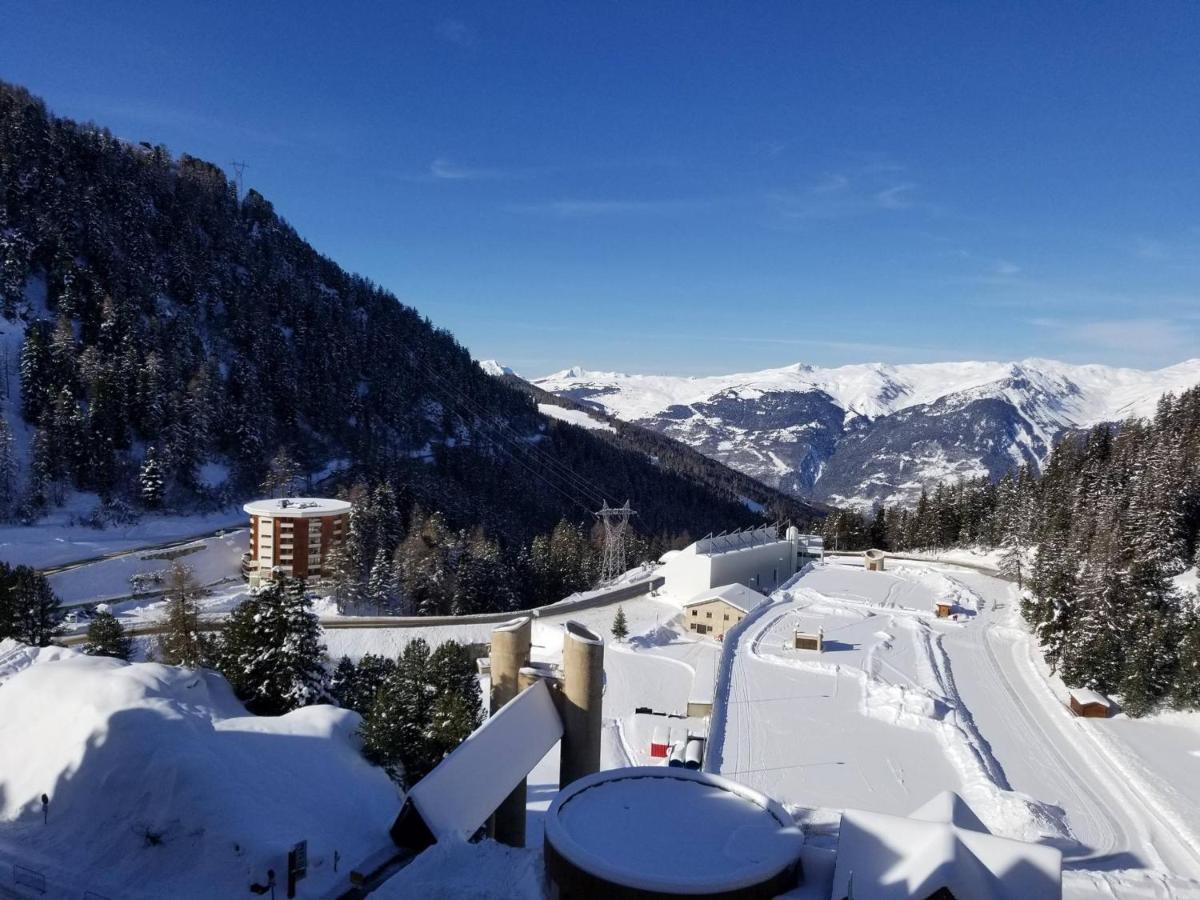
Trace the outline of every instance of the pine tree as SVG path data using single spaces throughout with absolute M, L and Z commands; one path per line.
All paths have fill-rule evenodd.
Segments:
M 199 586 L 189 568 L 175 560 L 168 569 L 164 596 L 166 605 L 162 629 L 158 639 L 158 656 L 166 664 L 195 669 L 212 664 L 213 644 L 203 631 L 198 609 Z
M 336 668 L 331 684 L 331 692 L 341 707 L 351 709 L 364 715 L 369 711 L 383 683 L 396 669 L 396 661 L 374 654 L 365 654 L 360 660 L 357 666 L 347 657 L 343 657 Z
M 1179 709 L 1200 709 L 1200 613 L 1193 609 L 1182 622 L 1182 636 L 1179 642 L 1177 652 L 1177 669 L 1170 697 L 1172 705 Z
M 61 625 L 64 615 L 57 598 L 45 577 L 28 566 L 18 566 L 4 577 L 8 590 L 7 612 L 0 613 L 0 628 L 8 630 L 8 635 L 24 643 L 34 646 L 47 646 L 61 631 Z
M 383 767 L 396 782 L 410 786 L 430 770 L 440 757 L 434 744 L 431 731 L 432 704 L 438 694 L 430 680 L 429 647 L 425 641 L 418 638 L 407 643 L 394 671 L 384 681 L 360 729 L 364 753 L 369 760 Z
M 391 611 L 396 598 L 396 588 L 392 561 L 386 551 L 381 547 L 373 564 L 367 584 L 365 595 L 366 604 L 377 614 L 383 614 Z
M 611 632 L 614 638 L 618 641 L 624 641 L 628 634 L 628 626 L 626 616 L 621 605 L 618 606 L 611 628 Z
M 87 639 L 81 648 L 82 652 L 89 655 L 106 656 L 128 661 L 132 654 L 132 641 L 117 617 L 107 610 L 98 610 L 89 625 L 87 632 Z
M 162 468 L 159 463 L 157 453 L 153 447 L 149 447 L 146 452 L 144 460 L 139 473 L 139 480 L 141 499 L 146 506 L 151 509 L 158 509 L 162 504 L 164 493 L 164 482 Z
M 262 715 L 279 715 L 300 707 L 329 699 L 328 676 L 324 665 L 325 651 L 319 619 L 313 612 L 302 581 L 278 574 L 264 587 L 233 610 L 226 622 L 218 666 L 250 711 Z

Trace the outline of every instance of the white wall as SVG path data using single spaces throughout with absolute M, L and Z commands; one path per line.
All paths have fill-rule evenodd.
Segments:
M 665 590 L 680 601 L 686 602 L 699 593 L 721 585 L 739 583 L 764 592 L 769 592 L 780 586 L 796 572 L 796 555 L 794 546 L 788 541 L 776 541 L 768 544 L 710 556 L 699 555 L 686 550 L 671 558 L 659 571 L 666 581 Z

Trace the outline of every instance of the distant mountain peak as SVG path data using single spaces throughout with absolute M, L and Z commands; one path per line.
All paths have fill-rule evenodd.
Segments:
M 544 390 L 599 406 L 610 415 L 663 432 L 770 485 L 796 494 L 862 505 L 880 501 L 908 501 L 940 481 L 965 476 L 998 476 L 1022 462 L 1040 467 L 1061 435 L 1103 422 L 1153 415 L 1160 396 L 1200 384 L 1200 358 L 1157 370 L 1070 364 L 1044 358 L 1008 362 L 980 361 L 916 364 L 871 363 L 823 368 L 800 363 L 749 373 L 692 377 L 606 373 L 574 367 L 533 382 Z
M 513 369 L 500 363 L 495 360 L 483 360 L 478 363 L 481 369 L 487 374 L 495 377 L 510 376 L 516 376 L 517 374 Z

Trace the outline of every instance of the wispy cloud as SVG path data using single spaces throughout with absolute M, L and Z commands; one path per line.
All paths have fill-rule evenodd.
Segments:
M 896 210 L 912 208 L 915 202 L 914 196 L 917 186 L 910 181 L 885 188 L 875 194 L 876 203 L 882 208 Z
M 443 40 L 461 47 L 468 48 L 475 46 L 478 42 L 478 34 L 473 28 L 461 20 L 453 18 L 445 18 L 438 23 L 435 30 L 438 36 Z
M 921 187 L 914 179 L 902 177 L 906 172 L 903 166 L 886 160 L 876 159 L 840 170 L 828 171 L 809 184 L 794 188 L 767 192 L 765 200 L 782 218 L 803 220 L 829 220 L 913 210 L 936 211 L 937 207 L 922 197 Z
M 695 199 L 640 200 L 632 199 L 560 199 L 547 201 L 511 205 L 507 208 L 513 212 L 548 215 L 565 218 L 582 218 L 627 215 L 659 215 L 698 210 L 713 205 L 711 200 Z
M 1035 317 L 1028 320 L 1031 325 L 1054 333 L 1058 339 L 1090 348 L 1146 354 L 1171 354 L 1196 344 L 1196 327 L 1186 322 L 1174 319 L 1151 317 L 1079 321 L 1048 317 Z
M 476 180 L 510 177 L 514 174 L 500 169 L 465 166 L 444 158 L 437 158 L 430 163 L 429 174 L 432 178 L 442 180 Z

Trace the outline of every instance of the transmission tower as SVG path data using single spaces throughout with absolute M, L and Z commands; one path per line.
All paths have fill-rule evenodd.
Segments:
M 231 164 L 235 172 L 238 199 L 241 199 L 243 192 L 243 176 L 244 170 L 249 167 L 247 163 L 234 160 Z
M 631 509 L 628 501 L 620 508 L 609 507 L 605 499 L 601 509 L 594 514 L 603 522 L 605 538 L 598 586 L 616 579 L 626 571 L 626 550 L 625 541 L 630 518 L 637 513 Z

